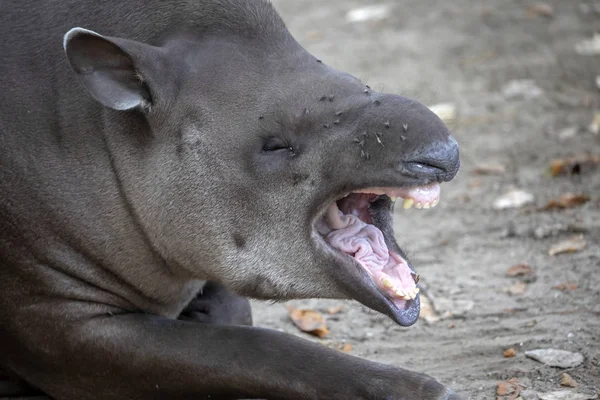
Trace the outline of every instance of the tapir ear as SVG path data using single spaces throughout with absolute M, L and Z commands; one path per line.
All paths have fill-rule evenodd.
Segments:
M 99 102 L 106 107 L 119 110 L 144 109 L 151 105 L 152 101 L 149 90 L 140 71 L 140 60 L 136 58 L 136 53 L 140 53 L 144 44 L 128 40 L 105 37 L 95 32 L 81 28 L 72 28 L 64 37 L 63 45 L 67 57 L 73 69 L 81 79 L 88 92 Z

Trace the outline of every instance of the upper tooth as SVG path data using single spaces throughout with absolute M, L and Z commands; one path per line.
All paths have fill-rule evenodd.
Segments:
M 425 209 L 429 209 L 431 206 L 429 202 L 426 202 L 423 207 Z
M 431 207 L 434 207 L 438 204 L 439 200 L 440 199 L 438 199 L 434 200 L 431 204 Z
M 396 201 L 397 197 L 395 196 L 390 196 L 391 201 L 394 202 Z
M 415 204 L 415 207 L 418 209 L 422 209 L 423 207 L 423 205 L 419 202 Z
M 403 206 L 404 209 L 410 209 L 413 205 L 414 204 L 414 200 L 412 199 L 404 199 Z

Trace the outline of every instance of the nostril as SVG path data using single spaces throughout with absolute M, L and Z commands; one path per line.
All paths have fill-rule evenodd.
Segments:
M 460 166 L 458 144 L 451 135 L 442 143 L 437 143 L 426 148 L 414 154 L 400 166 L 400 172 L 415 176 L 434 175 L 439 181 L 447 181 L 453 178 L 456 174 Z

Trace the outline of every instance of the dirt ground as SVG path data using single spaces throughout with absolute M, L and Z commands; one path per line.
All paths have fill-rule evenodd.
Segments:
M 468 399 L 495 399 L 497 383 L 515 376 L 527 389 L 542 392 L 562 390 L 593 395 L 600 387 L 600 168 L 575 168 L 572 175 L 552 177 L 548 172 L 552 160 L 589 152 L 600 155 L 600 137 L 588 128 L 600 107 L 600 89 L 595 80 L 600 73 L 600 55 L 584 55 L 577 53 L 578 44 L 600 30 L 600 1 L 549 0 L 542 4 L 523 0 L 389 0 L 385 1 L 331 0 L 273 0 L 294 35 L 307 49 L 325 62 L 360 77 L 374 89 L 411 96 L 428 105 L 445 102 L 456 105 L 457 116 L 448 122 L 461 147 L 462 169 L 455 181 L 442 185 L 442 200 L 434 210 L 396 210 L 397 239 L 408 251 L 440 319 L 437 323 L 423 319 L 410 328 L 403 328 L 355 302 L 314 300 L 289 302 L 294 305 L 324 312 L 331 333 L 322 340 L 298 331 L 290 322 L 284 304 L 254 303 L 255 324 L 281 330 L 332 346 L 352 344 L 351 354 L 432 374 Z M 580 366 L 563 370 L 526 358 L 525 350 L 553 348 L 582 353 L 584 360 Z M 522 207 L 496 210 L 493 201 L 514 188 L 533 194 L 533 203 Z M 543 206 L 567 193 L 590 195 L 587 203 L 567 209 L 541 210 Z M 355 22 L 345 19 L 348 11 L 367 5 L 383 6 L 383 19 Z M 551 246 L 581 234 L 587 246 L 579 252 L 549 256 Z M 536 277 L 506 277 L 508 268 L 524 262 L 533 268 Z M 479 166 L 491 163 L 503 165 L 507 171 L 489 175 L 476 174 Z M 575 389 L 561 388 L 558 376 L 567 371 L 579 385 Z M 343 312 L 328 316 L 327 307 L 344 304 Z M 504 349 L 515 348 L 516 357 L 504 358 Z M 566 291 L 552 287 L 566 283 Z

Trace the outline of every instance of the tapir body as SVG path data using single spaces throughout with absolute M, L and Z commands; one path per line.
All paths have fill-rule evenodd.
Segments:
M 418 317 L 418 278 L 394 239 L 391 211 L 396 196 L 404 197 L 404 205 L 435 206 L 439 184 L 454 177 L 459 166 L 457 145 L 442 122 L 420 103 L 403 97 L 375 92 L 358 80 L 319 61 L 296 42 L 270 4 L 262 0 L 127 0 L 3 1 L 0 18 L 0 332 L 0 397 L 40 392 L 56 400 L 83 399 L 457 399 L 456 395 L 431 377 L 343 354 L 279 332 L 253 327 L 247 297 L 278 300 L 313 297 L 354 299 L 406 326 Z

